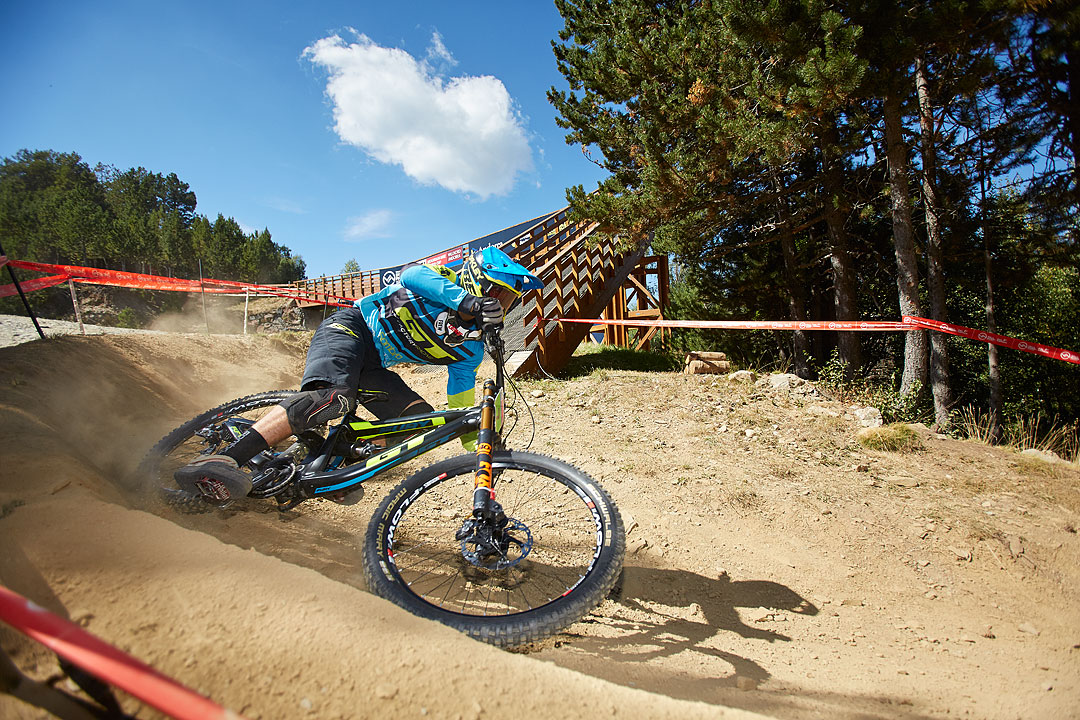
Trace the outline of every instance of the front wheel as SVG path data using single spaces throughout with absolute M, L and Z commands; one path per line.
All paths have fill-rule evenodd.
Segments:
M 464 455 L 441 461 L 410 476 L 387 496 L 374 515 L 365 534 L 363 564 L 370 590 L 419 616 L 440 621 L 475 638 L 498 646 L 511 647 L 536 641 L 560 631 L 593 610 L 609 593 L 620 573 L 625 550 L 625 537 L 620 514 L 608 494 L 586 474 L 561 460 L 526 452 L 504 451 L 493 454 L 494 497 L 503 510 L 498 523 L 480 529 L 471 516 L 475 455 Z

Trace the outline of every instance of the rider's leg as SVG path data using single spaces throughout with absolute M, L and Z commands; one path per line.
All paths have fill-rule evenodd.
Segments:
M 308 352 L 301 392 L 291 396 L 273 408 L 235 442 L 219 454 L 202 457 L 175 472 L 174 476 L 179 486 L 220 502 L 249 494 L 252 486 L 250 476 L 239 469 L 253 457 L 293 434 L 326 422 L 355 408 L 358 380 L 366 362 L 378 365 L 378 357 L 371 334 L 359 309 L 347 308 L 336 312 L 321 324 L 314 335 Z

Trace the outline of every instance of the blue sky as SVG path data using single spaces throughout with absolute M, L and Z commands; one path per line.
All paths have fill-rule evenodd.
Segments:
M 269 229 L 275 240 L 305 258 L 309 276 L 338 273 L 350 257 L 366 269 L 400 264 L 564 206 L 566 186 L 581 184 L 592 190 L 604 173 L 566 143 L 545 94 L 550 86 L 565 87 L 549 46 L 563 23 L 551 2 L 179 2 L 40 2 L 6 3 L 0 11 L 0 80 L 4 109 L 0 116 L 0 156 L 9 157 L 22 148 L 77 152 L 87 162 L 176 174 L 197 193 L 199 214 L 232 216 L 248 230 Z

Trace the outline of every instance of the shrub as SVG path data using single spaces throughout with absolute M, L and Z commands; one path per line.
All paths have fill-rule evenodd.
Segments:
M 866 428 L 858 433 L 858 440 L 862 446 L 872 450 L 891 452 L 909 452 L 919 450 L 923 447 L 918 435 L 909 425 L 900 422 L 875 428 Z
M 125 307 L 119 313 L 117 319 L 117 326 L 123 328 L 140 328 L 142 324 L 136 312 L 133 309 Z

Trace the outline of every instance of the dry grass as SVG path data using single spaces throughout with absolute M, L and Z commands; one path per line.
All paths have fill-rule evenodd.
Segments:
M 906 424 L 896 423 L 875 428 L 868 428 L 861 430 L 858 434 L 858 442 L 864 447 L 871 450 L 890 452 L 909 452 L 921 450 L 923 446 L 916 431 Z

